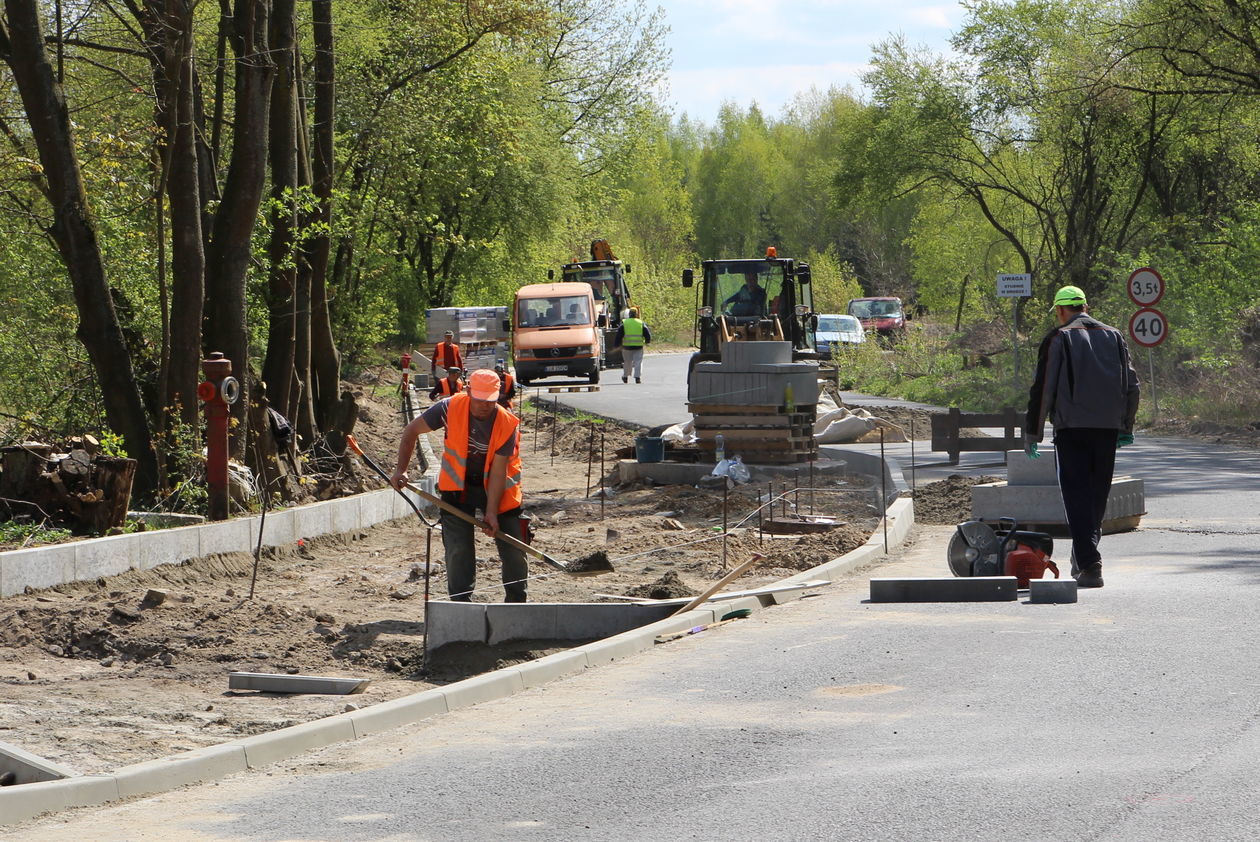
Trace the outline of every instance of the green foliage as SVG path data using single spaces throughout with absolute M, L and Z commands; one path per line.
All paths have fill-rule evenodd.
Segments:
M 22 547 L 34 545 L 56 543 L 68 540 L 72 537 L 72 533 L 67 529 L 57 528 L 50 528 L 38 523 L 26 523 L 14 521 L 0 522 L 0 546 L 15 545 Z

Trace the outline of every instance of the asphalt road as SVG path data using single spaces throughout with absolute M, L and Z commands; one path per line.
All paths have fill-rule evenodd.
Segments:
M 1121 454 L 1121 471 L 1146 478 L 1148 515 L 1137 531 L 1103 539 L 1107 586 L 1063 607 L 1018 603 L 893 605 L 866 603 L 869 575 L 944 575 L 947 527 L 921 528 L 906 552 L 814 596 L 535 690 L 222 782 L 19 828 L 22 839 L 572 839 L 1127 840 L 1254 840 L 1260 760 L 1260 664 L 1250 651 L 1260 578 L 1260 506 L 1253 451 L 1141 437 Z

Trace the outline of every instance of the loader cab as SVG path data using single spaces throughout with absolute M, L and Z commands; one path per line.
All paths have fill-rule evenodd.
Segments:
M 717 354 L 724 342 L 732 339 L 790 341 L 796 358 L 811 358 L 816 355 L 816 317 L 813 311 L 812 288 L 809 266 L 789 258 L 779 258 L 772 248 L 763 259 L 709 260 L 702 263 L 698 297 L 697 322 L 701 354 Z M 694 272 L 688 269 L 683 271 L 683 287 L 691 287 L 695 282 Z

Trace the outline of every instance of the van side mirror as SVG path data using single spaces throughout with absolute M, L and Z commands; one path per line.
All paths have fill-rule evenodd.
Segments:
M 685 268 L 682 273 L 682 286 L 685 288 L 689 288 L 693 286 L 694 274 L 692 268 Z
M 547 272 L 547 276 L 548 280 L 554 280 L 554 270 L 548 268 Z
M 625 274 L 630 274 L 632 270 L 631 269 L 631 265 L 627 264 L 624 266 L 624 270 Z
M 803 263 L 798 266 L 797 273 L 798 281 L 803 285 L 807 285 L 811 283 L 811 271 L 809 265 Z
M 597 315 L 597 326 L 600 328 L 606 328 L 608 325 L 608 319 L 606 314 L 601 313 Z

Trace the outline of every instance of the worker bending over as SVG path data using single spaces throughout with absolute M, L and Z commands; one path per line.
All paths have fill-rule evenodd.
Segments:
M 513 410 L 513 400 L 516 394 L 516 385 L 513 375 L 506 371 L 505 359 L 497 359 L 495 365 L 495 371 L 500 380 L 500 394 L 498 404 L 509 410 Z
M 462 370 L 452 366 L 446 370 L 447 376 L 440 380 L 436 381 L 429 394 L 430 400 L 437 400 L 443 397 L 450 397 L 465 390 L 462 380 Z
M 390 484 L 401 490 L 408 481 L 406 469 L 420 434 L 445 429 L 444 448 L 438 486 L 442 499 L 472 517 L 481 509 L 488 535 L 495 537 L 501 563 L 506 602 L 526 602 L 527 565 L 523 551 L 497 538 L 501 531 L 519 539 L 522 498 L 518 418 L 499 404 L 499 376 L 492 370 L 480 369 L 470 376 L 468 390 L 437 402 L 405 427 Z M 475 585 L 475 548 L 472 524 L 442 509 L 440 519 L 445 555 L 449 599 L 469 602 Z

